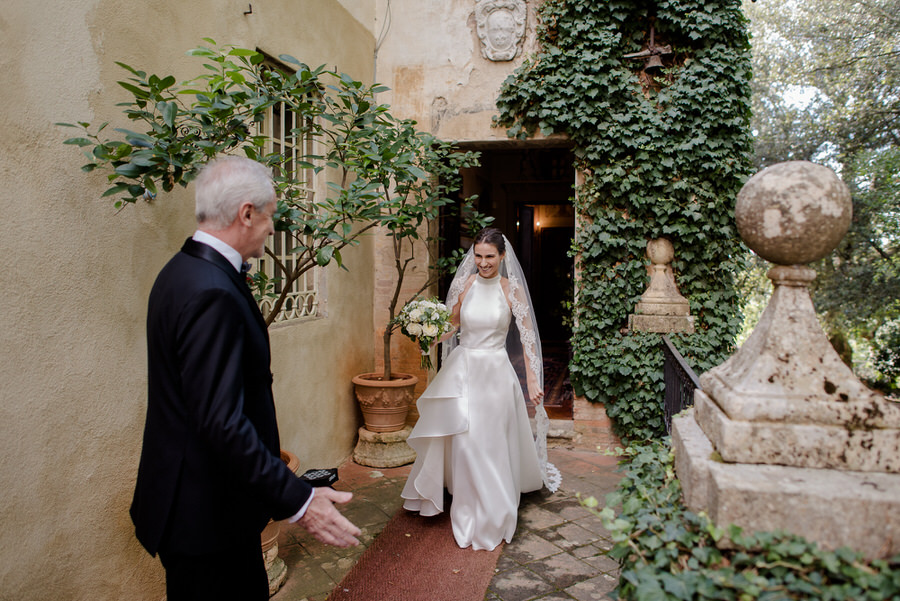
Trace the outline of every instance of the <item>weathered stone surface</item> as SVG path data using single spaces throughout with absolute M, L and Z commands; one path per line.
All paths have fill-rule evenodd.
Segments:
M 690 316 L 690 306 L 688 300 L 679 293 L 669 266 L 674 257 L 674 250 L 670 241 L 664 238 L 648 241 L 647 254 L 651 261 L 649 286 L 635 307 L 635 313 L 629 316 L 629 329 L 636 331 L 645 331 L 662 333 L 675 332 L 693 333 L 694 329 L 693 317 Z
M 848 546 L 861 552 L 868 558 L 885 558 L 900 552 L 900 475 L 892 474 L 718 462 L 710 458 L 704 433 L 693 422 L 693 413 L 689 412 L 673 420 L 673 440 L 676 452 L 676 470 L 684 488 L 686 505 L 694 512 L 705 510 L 720 528 L 734 523 L 748 531 L 770 531 L 780 529 L 802 536 L 827 549 Z
M 700 508 L 704 508 L 708 497 L 707 486 L 709 478 L 708 469 L 709 461 L 713 455 L 714 450 L 709 440 L 700 429 L 694 418 L 689 414 L 681 414 L 673 417 L 671 427 L 672 442 L 675 459 L 675 469 L 682 486 L 685 503 L 690 509 L 696 511 Z
M 271 564 L 267 564 L 267 572 L 269 596 L 273 596 L 285 582 L 287 575 L 287 568 L 284 561 L 280 557 L 275 557 Z
M 634 314 L 629 316 L 629 329 L 635 331 L 640 331 L 662 333 L 673 333 L 677 332 L 690 333 L 694 333 L 694 320 L 693 316 L 687 315 L 652 315 Z
M 669 302 L 663 299 L 657 299 L 652 302 L 639 301 L 636 306 L 635 310 L 635 314 L 642 314 L 648 316 L 688 316 L 690 313 L 689 303 L 685 300 L 680 301 L 676 300 Z
M 900 429 L 851 429 L 844 426 L 809 423 L 803 424 L 772 421 L 744 421 L 731 419 L 700 389 L 694 395 L 696 420 L 724 461 L 730 462 L 786 465 L 802 467 L 900 473 Z
M 705 392 L 734 420 L 772 421 L 840 425 L 853 429 L 900 428 L 900 404 L 885 400 L 881 394 L 867 389 L 843 362 L 830 344 L 817 319 L 806 285 L 815 278 L 815 271 L 802 267 L 775 267 L 768 273 L 775 286 L 774 292 L 758 324 L 744 345 L 724 363 L 701 375 L 700 382 Z
M 847 231 L 852 217 L 852 204 L 848 188 L 830 168 L 804 161 L 791 161 L 774 165 L 761 171 L 748 180 L 738 195 L 735 210 L 735 217 L 739 233 L 748 246 L 765 259 L 780 265 L 805 264 L 823 257 L 834 249 Z
M 412 430 L 412 426 L 407 426 L 398 431 L 382 433 L 372 432 L 363 427 L 359 427 L 359 439 L 353 454 L 354 461 L 363 466 L 385 468 L 402 466 L 413 462 L 416 457 L 415 451 L 408 445 L 406 441 Z
M 493 61 L 508 61 L 514 59 L 520 49 L 520 45 L 525 33 L 527 10 L 527 6 L 525 0 L 479 0 L 475 8 L 476 28 L 477 34 L 482 43 L 482 55 L 486 58 Z
M 873 471 L 900 472 L 900 405 L 865 387 L 834 351 L 817 320 L 807 287 L 816 278 L 813 270 L 799 266 L 776 266 L 768 273 L 775 286 L 772 297 L 759 323 L 745 344 L 728 360 L 699 377 L 703 391 L 695 397 L 698 422 L 725 461 Z

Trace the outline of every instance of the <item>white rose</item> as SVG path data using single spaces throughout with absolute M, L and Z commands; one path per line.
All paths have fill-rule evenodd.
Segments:
M 407 325 L 406 330 L 409 335 L 417 337 L 422 334 L 422 326 L 416 323 L 411 323 Z
M 447 310 L 447 308 L 445 304 L 443 303 L 438 303 L 437 305 L 437 309 L 442 312 L 448 311 Z
M 429 301 L 423 301 L 419 304 L 422 308 L 431 309 L 435 308 L 435 304 L 433 302 Z
M 409 312 L 408 316 L 410 321 L 417 322 L 421 320 L 422 313 L 420 309 L 414 308 Z
M 429 323 L 422 326 L 422 332 L 425 336 L 429 337 L 433 337 L 438 335 L 439 331 L 438 327 L 433 324 Z

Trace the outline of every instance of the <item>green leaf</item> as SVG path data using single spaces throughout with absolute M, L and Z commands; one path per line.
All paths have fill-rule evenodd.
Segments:
M 118 84 L 125 89 L 133 94 L 136 98 L 140 99 L 144 99 L 149 98 L 150 94 L 149 91 L 145 90 L 127 82 L 119 81 Z
M 122 176 L 131 178 L 139 176 L 142 172 L 142 169 L 137 165 L 127 163 L 119 166 L 114 169 L 115 173 Z
M 334 246 L 326 246 L 326 247 L 318 249 L 316 253 L 316 263 L 320 266 L 324 266 L 328 264 L 331 260 L 334 255 Z
M 119 183 L 106 190 L 100 197 L 106 197 L 117 194 L 123 193 L 128 190 L 128 185 L 123 183 Z
M 232 48 L 227 54 L 230 56 L 253 56 L 258 54 L 257 51 L 249 49 L 241 48 Z
M 161 114 L 166 125 L 173 129 L 174 127 L 175 119 L 178 112 L 178 105 L 174 102 L 158 102 L 157 107 Z

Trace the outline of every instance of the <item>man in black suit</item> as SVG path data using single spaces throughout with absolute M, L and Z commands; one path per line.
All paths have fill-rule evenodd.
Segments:
M 147 323 L 149 379 L 149 398 L 141 459 L 131 513 L 138 539 L 153 556 L 158 552 L 165 571 L 168 601 L 211 599 L 265 601 L 269 596 L 259 534 L 269 519 L 297 521 L 322 542 L 343 547 L 358 544 L 359 530 L 339 513 L 332 503 L 347 503 L 352 494 L 325 488 L 314 489 L 294 475 L 282 461 L 273 399 L 269 341 L 266 326 L 248 287 L 242 268 L 250 257 L 262 257 L 266 237 L 274 231 L 272 217 L 277 205 L 271 175 L 264 165 L 241 157 L 225 157 L 206 165 L 195 182 L 197 231 L 161 271 L 150 294 Z

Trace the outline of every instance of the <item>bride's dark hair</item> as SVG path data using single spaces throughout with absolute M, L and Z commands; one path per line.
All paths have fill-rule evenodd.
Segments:
M 505 242 L 503 234 L 499 229 L 491 227 L 487 227 L 478 232 L 475 237 L 473 244 L 485 243 L 493 245 L 502 256 L 506 251 Z

